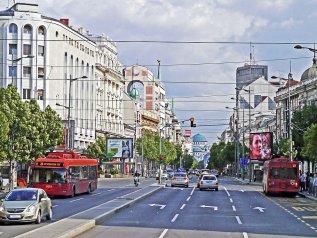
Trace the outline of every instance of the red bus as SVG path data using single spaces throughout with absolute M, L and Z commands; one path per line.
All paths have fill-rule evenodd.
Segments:
M 48 153 L 46 157 L 36 159 L 34 163 L 31 165 L 30 178 L 30 182 L 32 187 L 44 189 L 49 196 L 75 196 L 76 194 L 89 193 L 97 189 L 97 181 L 98 161 L 76 153 L 71 151 L 64 151 L 60 152 L 54 152 Z
M 278 157 L 280 158 L 275 158 L 268 160 L 264 162 L 263 171 L 263 191 L 265 194 L 274 193 L 288 193 L 295 196 L 299 190 L 299 161 L 291 161 L 285 157 Z

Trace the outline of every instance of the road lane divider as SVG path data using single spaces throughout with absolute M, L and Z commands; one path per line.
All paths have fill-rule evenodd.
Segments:
M 225 190 L 229 198 L 231 196 L 227 189 L 225 188 L 227 187 L 223 187 Z
M 175 215 L 171 221 L 172 223 L 175 222 L 175 221 L 179 215 L 180 214 L 175 214 Z
M 190 195 L 186 200 L 187 201 L 189 201 L 191 197 Z
M 192 196 L 195 190 L 195 186 L 194 186 L 190 194 L 190 196 Z
M 243 236 L 244 238 L 248 238 L 248 236 L 246 232 L 243 232 Z
M 70 203 L 78 201 L 83 199 L 84 198 L 78 198 L 80 199 L 76 199 L 68 202 L 70 202 Z
M 169 229 L 164 229 L 164 230 L 159 237 L 159 238 L 163 238 L 167 232 L 168 230 Z
M 234 211 L 236 211 L 236 209 L 234 205 L 232 205 L 233 212 Z
M 187 204 L 183 204 L 180 209 L 181 210 L 183 210 L 186 205 Z
M 236 219 L 239 225 L 240 224 L 241 226 L 242 223 L 239 217 L 240 216 L 235 216 Z

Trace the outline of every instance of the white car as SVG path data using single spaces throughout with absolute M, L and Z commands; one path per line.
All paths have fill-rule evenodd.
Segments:
M 178 186 L 190 187 L 189 186 L 189 179 L 186 173 L 184 172 L 175 172 L 171 180 L 171 187 Z
M 199 182 L 199 187 L 200 191 L 206 189 L 215 189 L 213 190 L 218 191 L 218 180 L 216 176 L 211 174 L 205 174 L 207 175 L 203 175 Z

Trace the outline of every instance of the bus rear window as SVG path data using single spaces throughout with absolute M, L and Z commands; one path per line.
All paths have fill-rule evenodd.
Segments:
M 271 168 L 270 171 L 270 178 L 275 179 L 296 179 L 297 177 L 297 168 L 282 168 L 276 167 L 278 168 Z

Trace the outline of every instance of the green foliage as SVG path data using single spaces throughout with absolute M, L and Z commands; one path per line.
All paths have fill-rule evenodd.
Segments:
M 304 145 L 305 143 L 303 150 L 304 155 L 308 157 L 314 161 L 317 161 L 317 124 L 312 124 L 305 133 L 304 136 Z
M 106 139 L 101 137 L 98 137 L 94 144 L 93 143 L 89 144 L 85 152 L 86 155 L 93 158 L 97 158 L 101 161 L 107 161 L 106 154 Z
M 61 119 L 48 107 L 45 111 L 41 111 L 36 101 L 34 100 L 23 102 L 15 86 L 9 85 L 7 89 L 1 88 L 0 91 L 0 123 L 4 123 L 4 127 L 0 126 L 0 134 L 2 138 L 0 144 L 0 160 L 14 160 L 18 162 L 28 162 L 37 157 L 44 155 L 45 151 L 57 145 L 61 141 L 63 129 Z
M 210 153 L 211 153 L 207 167 L 207 168 L 212 169 L 217 169 L 221 172 L 227 164 L 232 164 L 235 160 L 235 147 L 234 143 L 230 143 L 232 142 L 226 144 L 222 142 L 218 144 L 214 143 L 210 149 Z
M 162 162 L 165 164 L 171 164 L 175 163 L 178 158 L 178 154 L 180 154 L 179 148 L 178 146 L 171 143 L 166 139 L 162 138 L 161 140 L 161 144 L 162 154 L 164 158 L 161 162 L 159 157 L 160 153 L 159 148 L 160 150 L 160 139 L 157 133 L 150 131 L 144 131 L 142 138 L 138 138 L 136 142 L 136 149 L 140 155 L 141 153 L 142 155 L 142 144 L 143 146 L 144 158 L 149 161 L 155 162 L 158 163 Z
M 298 148 L 300 149 L 305 146 L 304 145 L 304 133 L 307 129 L 309 127 L 313 124 L 317 124 L 317 106 L 314 104 L 309 104 L 311 105 L 307 105 L 302 108 L 298 110 L 293 111 L 292 118 L 292 137 L 295 144 L 294 143 L 294 148 Z

